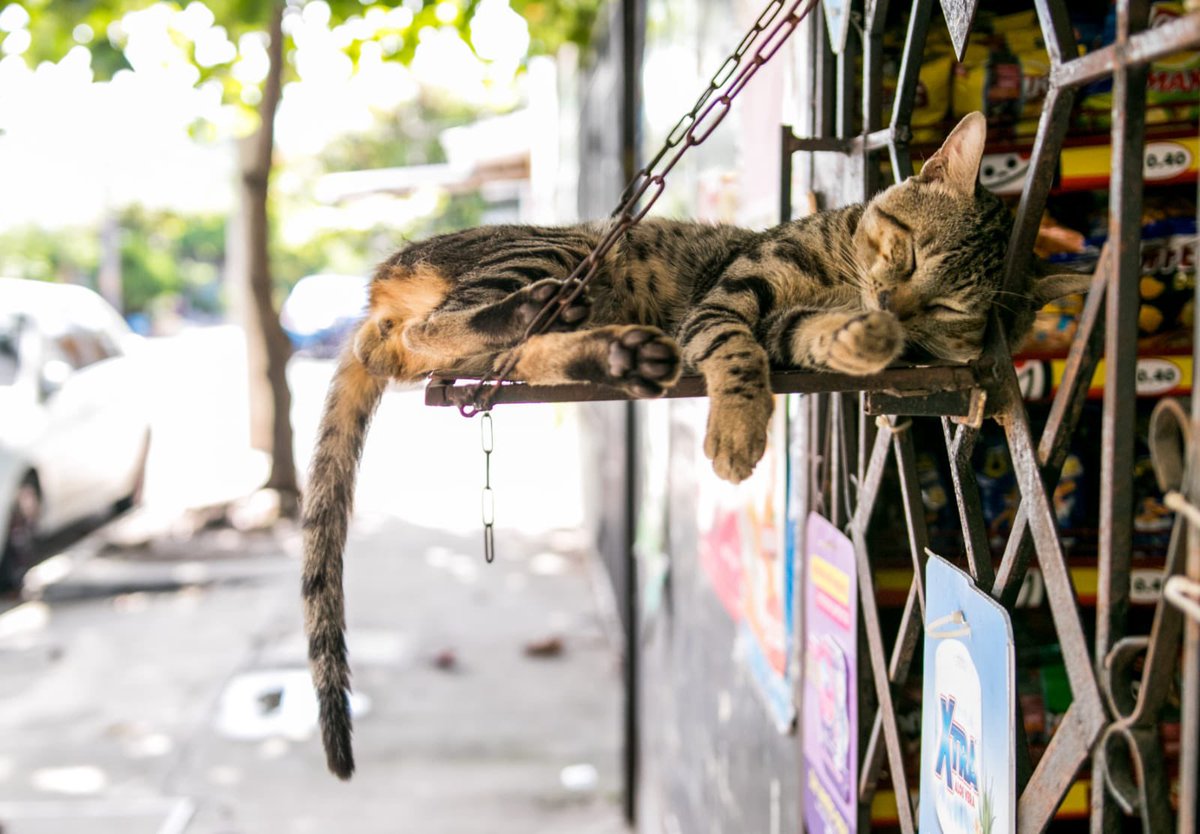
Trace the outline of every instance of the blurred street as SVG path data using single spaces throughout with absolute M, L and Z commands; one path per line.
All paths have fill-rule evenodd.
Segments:
M 328 774 L 314 729 L 298 600 L 299 531 L 286 522 L 267 530 L 201 527 L 196 510 L 247 495 L 264 473 L 264 461 L 247 450 L 244 350 L 239 330 L 219 326 L 146 342 L 147 388 L 154 395 L 153 443 L 144 508 L 75 542 L 33 573 L 33 599 L 0 599 L 0 830 L 4 834 L 366 832 L 455 832 L 608 834 L 620 831 L 620 666 L 605 625 L 602 579 L 584 559 L 577 425 L 570 408 L 514 406 L 497 414 L 492 480 L 497 492 L 497 562 L 483 564 L 478 495 L 483 475 L 478 422 L 423 406 L 421 391 L 387 393 L 367 446 L 347 561 L 349 640 L 359 714 L 356 724 L 357 776 L 345 785 Z M 291 366 L 297 451 L 305 466 L 332 362 L 297 358 Z M 253 500 L 239 511 L 254 516 Z

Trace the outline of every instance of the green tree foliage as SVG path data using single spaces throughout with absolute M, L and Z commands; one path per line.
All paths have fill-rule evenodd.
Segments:
M 484 114 L 467 104 L 423 93 L 415 101 L 388 112 L 377 112 L 375 122 L 369 130 L 344 134 L 322 150 L 318 157 L 319 166 L 325 172 L 349 171 L 439 163 L 446 162 L 445 152 L 440 142 L 440 136 L 445 129 L 473 121 Z
M 197 312 L 214 313 L 221 311 L 220 281 L 225 255 L 225 218 L 217 215 L 188 215 L 133 206 L 122 211 L 117 219 L 120 231 L 119 248 L 122 274 L 123 306 L 126 313 L 145 312 L 156 298 L 166 296 Z M 99 244 L 95 229 L 49 229 L 27 227 L 0 233 L 0 275 L 37 280 L 93 285 L 100 259 Z
M 121 232 L 120 248 L 124 306 L 127 313 L 147 311 L 156 297 L 165 296 L 179 300 L 187 309 L 214 314 L 222 306 L 219 294 L 221 270 L 225 256 L 225 218 L 218 216 L 194 216 L 162 211 L 148 211 L 140 207 L 131 207 L 122 212 L 119 221 Z
M 495 0 L 430 0 L 378 3 L 351 0 L 191 0 L 185 12 L 206 18 L 199 32 L 211 37 L 216 26 L 226 36 L 213 47 L 200 48 L 199 34 L 185 26 L 173 27 L 173 39 L 196 71 L 196 83 L 220 86 L 223 101 L 240 115 L 235 132 L 244 138 L 240 160 L 240 198 L 247 242 L 245 269 L 253 314 L 246 318 L 252 379 L 253 443 L 272 452 L 272 472 L 267 484 L 293 499 L 298 494 L 289 417 L 291 404 L 285 369 L 290 346 L 279 324 L 274 300 L 269 216 L 275 116 L 283 87 L 295 72 L 294 16 L 312 14 L 340 27 L 340 48 L 357 64 L 367 40 L 379 45 L 387 58 L 407 63 L 414 57 L 423 32 L 452 27 L 471 45 L 473 19 Z M 125 33 L 121 22 L 126 14 L 152 5 L 148 0 L 24 0 L 30 26 L 3 34 L 0 50 L 25 55 L 28 61 L 55 60 L 83 44 L 90 50 L 93 71 L 98 79 L 109 78 L 124 66 Z M 548 53 L 567 41 L 584 42 L 600 0 L 511 0 L 512 8 L 527 19 L 532 51 Z M 148 248 L 128 264 L 135 271 L 144 267 L 145 289 L 154 288 L 151 278 L 163 264 L 160 257 Z M 163 1 L 165 7 L 183 13 L 182 0 Z M 266 72 L 250 71 L 253 64 L 266 58 Z M 26 42 L 8 43 L 14 37 Z
M 94 230 L 70 229 L 51 231 L 35 227 L 25 227 L 0 233 L 0 275 L 37 280 L 88 284 L 96 273 L 99 260 L 99 245 Z

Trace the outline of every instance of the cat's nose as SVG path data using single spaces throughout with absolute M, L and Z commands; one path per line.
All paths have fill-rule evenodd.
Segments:
M 892 291 L 885 290 L 878 293 L 878 300 L 881 310 L 886 311 L 890 311 L 892 302 Z

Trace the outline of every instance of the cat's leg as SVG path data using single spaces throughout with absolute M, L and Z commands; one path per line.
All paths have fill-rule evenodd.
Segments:
M 774 401 L 769 382 L 768 355 L 755 337 L 753 329 L 762 306 L 755 294 L 742 291 L 736 282 L 727 287 L 720 286 L 684 320 L 679 332 L 685 362 L 704 376 L 710 403 L 704 450 L 718 476 L 735 483 L 748 477 L 764 453 Z
M 621 388 L 638 397 L 658 397 L 679 379 L 682 364 L 678 346 L 658 328 L 636 325 L 610 325 L 603 327 L 569 333 L 549 333 L 537 335 L 497 358 L 497 366 L 503 365 L 516 352 L 516 362 L 512 374 L 514 379 L 540 384 L 596 383 Z
M 421 353 L 451 357 L 484 354 L 508 348 L 517 342 L 544 306 L 562 287 L 563 282 L 553 278 L 542 279 L 522 287 L 520 279 L 500 276 L 466 279 L 445 304 L 407 327 L 404 333 L 404 341 L 411 350 Z M 563 307 L 550 332 L 575 330 L 590 316 L 590 302 L 585 291 Z
M 807 309 L 792 309 L 774 314 L 767 320 L 765 342 L 773 359 L 781 364 L 831 370 L 854 375 L 866 375 L 880 372 L 900 355 L 904 347 L 904 332 L 899 321 L 892 313 L 884 311 L 838 312 L 819 312 Z

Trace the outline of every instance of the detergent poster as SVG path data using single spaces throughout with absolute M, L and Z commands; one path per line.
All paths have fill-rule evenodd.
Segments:
M 920 785 L 920 831 L 926 834 L 1008 834 L 1015 832 L 1015 700 L 1013 638 L 1010 616 L 997 602 L 974 587 L 969 575 L 938 556 L 930 556 L 926 572 L 926 632 L 925 636 Z
M 808 516 L 805 539 L 804 632 L 805 637 L 803 692 L 804 813 L 806 830 L 812 834 L 849 834 L 857 829 L 857 587 L 853 544 L 842 532 L 820 515 L 813 513 Z

